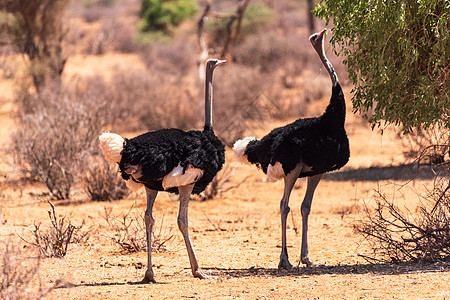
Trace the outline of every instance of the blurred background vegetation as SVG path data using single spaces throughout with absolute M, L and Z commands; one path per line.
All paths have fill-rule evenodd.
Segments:
M 107 167 L 100 159 L 96 138 L 103 129 L 132 134 L 168 127 L 199 130 L 203 123 L 203 64 L 207 57 L 226 58 L 230 63 L 215 75 L 214 122 L 216 134 L 230 147 L 236 139 L 258 132 L 268 120 L 286 120 L 308 115 L 308 104 L 329 94 L 329 81 L 308 41 L 308 36 L 325 23 L 312 16 L 313 1 L 228 0 L 206 1 L 181 0 L 173 1 L 151 0 L 36 0 L 0 0 L 0 33 L 2 77 L 15 79 L 18 128 L 12 135 L 11 153 L 18 170 L 27 178 L 45 183 L 54 198 L 69 199 L 73 187 L 84 182 L 84 190 L 93 191 L 92 166 L 101 170 Z M 428 0 L 416 6 L 413 2 L 383 4 L 379 1 L 354 5 L 352 1 L 322 0 L 315 8 L 314 13 L 331 25 L 332 41 L 339 56 L 329 55 L 343 85 L 352 85 L 354 111 L 363 112 L 373 124 L 392 123 L 403 126 L 399 129 L 410 133 L 412 150 L 408 155 L 418 154 L 431 144 L 440 144 L 429 154 L 443 161 L 448 153 L 449 80 L 449 56 L 449 1 Z M 101 57 L 104 65 L 95 63 L 81 72 L 74 72 L 79 61 L 91 57 Z M 115 199 L 107 191 L 98 193 L 108 199 Z M 116 198 L 125 197 L 123 189 L 119 187 Z M 111 185 L 104 183 L 104 190 L 109 190 Z M 111 181 L 109 176 L 102 175 L 103 180 Z M 95 189 L 99 189 L 101 182 L 95 182 Z M 90 198 L 100 199 L 88 192 Z M 124 62 L 131 57 L 132 63 Z M 348 80 L 346 65 L 350 75 Z
M 89 198 L 109 200 L 126 196 L 122 188 L 117 189 L 117 195 L 110 195 L 111 179 L 104 171 L 117 172 L 102 162 L 98 150 L 96 137 L 103 130 L 136 133 L 168 127 L 187 129 L 201 128 L 203 123 L 203 64 L 207 57 L 225 57 L 230 63 L 215 76 L 214 121 L 216 133 L 229 146 L 237 139 L 262 127 L 265 121 L 298 117 L 307 114 L 306 103 L 328 94 L 328 82 L 324 74 L 314 74 L 317 82 L 327 88 L 313 88 L 299 80 L 307 66 L 320 65 L 307 39 L 310 33 L 304 30 L 309 14 L 306 2 L 288 1 L 277 3 L 270 1 L 181 1 L 141 0 L 124 1 L 116 0 L 36 0 L 31 4 L 25 0 L 0 0 L 0 30 L 2 77 L 14 79 L 18 127 L 12 135 L 10 151 L 18 170 L 27 178 L 45 183 L 52 198 L 69 199 L 74 187 L 81 183 Z M 77 59 L 96 56 L 110 59 L 113 67 L 103 70 L 101 65 L 94 71 L 86 70 L 80 75 L 71 72 Z M 135 66 L 121 63 L 121 55 L 134 57 Z M 93 180 L 93 169 L 99 172 L 98 180 Z M 93 189 L 104 191 L 93 195 Z

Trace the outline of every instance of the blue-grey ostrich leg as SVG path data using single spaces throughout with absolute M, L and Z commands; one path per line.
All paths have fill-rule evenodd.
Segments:
M 152 266 L 151 251 L 151 244 L 152 230 L 154 223 L 154 219 L 152 215 L 153 204 L 154 204 L 158 191 L 149 189 L 146 188 L 147 198 L 147 206 L 144 219 L 146 228 L 147 246 L 148 261 L 147 268 L 143 282 L 146 283 L 155 283 L 154 274 Z
M 280 261 L 278 267 L 280 269 L 288 269 L 292 268 L 292 266 L 288 259 L 287 246 L 286 230 L 287 222 L 287 217 L 290 211 L 289 202 L 290 195 L 293 187 L 301 171 L 303 164 L 300 164 L 286 176 L 284 178 L 284 184 L 285 182 L 283 198 L 280 203 L 281 222 L 282 238 L 282 249 L 280 257 Z
M 311 209 L 311 205 L 314 193 L 317 186 L 322 177 L 322 174 L 318 174 L 307 179 L 307 188 L 304 199 L 301 206 L 302 222 L 302 234 L 301 257 L 301 262 L 308 266 L 312 266 L 313 264 L 309 258 L 308 241 L 307 235 L 308 231 L 308 217 Z
M 183 235 L 188 254 L 189 259 L 193 276 L 197 278 L 204 279 L 209 277 L 199 268 L 199 265 L 191 243 L 188 231 L 188 205 L 191 193 L 195 184 L 190 184 L 182 187 L 178 187 L 180 204 L 178 217 L 177 221 L 179 229 Z

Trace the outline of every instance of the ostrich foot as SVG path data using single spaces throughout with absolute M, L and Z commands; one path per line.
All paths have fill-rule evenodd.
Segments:
M 283 255 L 280 259 L 280 261 L 278 267 L 279 270 L 285 269 L 287 270 L 292 269 L 293 266 L 292 265 L 289 261 L 287 257 L 283 257 Z
M 309 257 L 305 257 L 301 259 L 300 263 L 302 263 L 306 265 L 308 267 L 313 267 L 317 265 L 318 264 L 313 263 L 310 259 Z
M 204 273 L 201 269 L 197 269 L 199 270 L 193 271 L 193 275 L 195 278 L 204 279 L 211 279 L 216 277 L 214 276 L 208 275 Z
M 142 281 L 140 282 L 145 284 L 150 283 L 156 283 L 156 280 L 154 279 L 154 275 L 149 273 L 150 272 L 146 272 L 144 277 Z

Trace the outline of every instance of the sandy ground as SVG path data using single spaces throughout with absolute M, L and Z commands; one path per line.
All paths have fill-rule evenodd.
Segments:
M 348 109 L 347 129 L 351 144 L 351 158 L 349 164 L 339 171 L 324 176 L 316 191 L 310 217 L 310 257 L 318 266 L 310 268 L 298 265 L 300 250 L 300 207 L 306 186 L 306 180 L 299 180 L 291 197 L 291 214 L 288 218 L 288 239 L 290 262 L 296 266 L 291 270 L 278 271 L 277 267 L 281 248 L 279 203 L 283 189 L 283 182 L 265 183 L 264 174 L 254 167 L 231 162 L 231 167 L 235 167 L 235 174 L 225 187 L 237 184 L 239 186 L 210 201 L 191 201 L 189 211 L 190 233 L 202 270 L 215 277 L 205 280 L 194 279 L 191 275 L 187 254 L 176 224 L 178 205 L 177 199 L 164 193 L 159 194 L 153 211 L 159 236 L 164 239 L 173 236 L 167 243 L 165 253 L 153 253 L 153 263 L 157 284 L 140 284 L 146 267 L 146 252 L 126 254 L 110 239 L 114 232 L 105 220 L 105 211 L 111 210 L 111 215 L 118 215 L 137 206 L 137 213 L 142 215 L 145 208 L 144 190 L 132 194 L 125 200 L 108 203 L 55 202 L 58 217 L 67 216 L 76 224 L 85 223 L 81 230 L 89 233 L 89 240 L 84 243 L 70 245 L 67 255 L 61 259 L 53 258 L 41 259 L 38 277 L 43 286 L 50 286 L 59 280 L 64 283 L 45 296 L 49 299 L 142 299 L 146 298 L 165 299 L 410 299 L 450 299 L 450 269 L 448 264 L 420 265 L 369 264 L 358 255 L 372 251 L 354 230 L 353 225 L 360 216 L 362 203 L 371 201 L 374 189 L 379 189 L 402 204 L 413 209 L 417 203 L 417 191 L 422 191 L 432 180 L 426 176 L 411 182 L 399 192 L 392 182 L 403 183 L 410 179 L 408 173 L 398 166 L 403 160 L 402 145 L 393 131 L 387 130 L 382 137 Z M 2 164 L 0 193 L 0 240 L 27 249 L 32 248 L 17 236 L 30 240 L 34 222 L 42 222 L 43 228 L 49 224 L 47 214 L 48 204 L 42 202 L 44 187 L 13 180 L 10 176 L 12 170 L 10 166 Z M 2 148 L 7 144 L 10 128 L 14 125 L 10 113 L 12 108 L 10 103 L 2 102 L 0 113 Z M 325 109 L 328 99 L 315 102 L 310 112 L 318 115 Z M 273 127 L 289 121 L 267 124 L 267 132 Z M 6 94 L 8 87 L 1 85 Z M 351 99 L 347 90 L 346 98 Z

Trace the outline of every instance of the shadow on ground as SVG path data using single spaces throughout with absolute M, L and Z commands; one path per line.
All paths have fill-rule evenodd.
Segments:
M 391 275 L 438 272 L 450 272 L 450 262 L 439 262 L 433 264 L 423 265 L 416 263 L 384 264 L 363 264 L 347 265 L 329 266 L 321 265 L 309 268 L 303 267 L 295 267 L 289 270 L 280 270 L 272 268 L 263 268 L 253 267 L 240 269 L 230 268 L 203 268 L 208 274 L 218 278 L 230 277 L 234 277 L 238 278 L 245 277 L 270 276 L 275 277 L 297 277 L 319 275 L 328 275 L 332 274 L 337 275 L 362 274 Z M 103 282 L 83 283 L 75 284 L 67 282 L 62 282 L 55 288 L 93 287 L 106 286 L 141 285 L 148 285 L 138 281 L 136 282 Z M 155 284 L 169 284 L 170 282 L 157 281 Z
M 276 277 L 293 276 L 324 275 L 334 274 L 337 275 L 362 274 L 393 275 L 429 272 L 446 272 L 450 271 L 450 263 L 442 262 L 428 265 L 423 265 L 416 263 L 388 264 L 363 264 L 349 265 L 327 266 L 322 265 L 308 268 L 305 267 L 293 268 L 289 270 L 282 270 L 267 268 L 257 268 L 253 267 L 244 269 L 228 269 L 204 268 L 212 275 L 222 277 L 220 276 L 240 277 L 263 276 L 272 276 Z
M 443 167 L 413 164 L 405 164 L 403 165 L 395 166 L 375 167 L 352 169 L 337 171 L 325 174 L 322 180 L 337 181 L 368 181 L 391 180 L 399 180 L 403 181 L 408 180 L 421 179 L 426 180 L 435 178 L 437 174 L 441 174 L 444 176 L 450 173 L 446 173 Z

